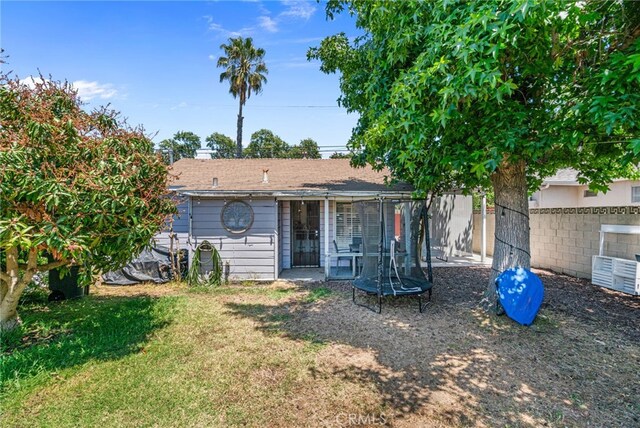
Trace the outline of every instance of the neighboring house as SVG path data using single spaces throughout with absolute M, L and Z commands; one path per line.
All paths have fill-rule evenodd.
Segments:
M 590 191 L 588 187 L 577 182 L 577 171 L 569 168 L 559 170 L 556 174 L 545 179 L 539 191 L 531 195 L 529 208 L 562 208 L 585 207 L 619 206 L 640 205 L 640 181 L 621 179 L 610 183 L 610 190 L 605 193 L 598 193 Z
M 356 272 L 358 251 L 361 240 L 360 223 L 353 201 L 381 198 L 410 198 L 414 188 L 405 183 L 385 184 L 387 171 L 378 172 L 369 167 L 352 169 L 348 159 L 182 159 L 172 165 L 172 173 L 179 176 L 170 188 L 181 198 L 178 215 L 174 220 L 172 226 L 182 248 L 187 247 L 192 250 L 206 239 L 217 248 L 224 262 L 229 262 L 231 280 L 272 280 L 278 278 L 282 270 L 300 267 L 323 267 L 327 278 L 352 278 Z M 438 204 L 437 217 L 452 218 L 451 211 L 455 204 Z M 167 245 L 167 232 L 156 238 L 163 245 Z M 442 234 L 448 238 L 459 233 Z

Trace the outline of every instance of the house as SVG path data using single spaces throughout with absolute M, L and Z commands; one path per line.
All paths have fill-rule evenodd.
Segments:
M 590 191 L 587 185 L 580 184 L 577 179 L 578 174 L 576 170 L 569 168 L 558 170 L 556 174 L 545 179 L 540 189 L 531 195 L 529 203 L 529 208 L 567 208 L 640 205 L 640 181 L 623 179 L 614 180 L 610 185 L 610 190 L 604 194 Z
M 301 267 L 323 268 L 326 278 L 353 278 L 356 274 L 361 237 L 360 222 L 353 202 L 361 200 L 411 198 L 413 187 L 405 183 L 386 184 L 388 171 L 375 171 L 370 167 L 352 168 L 348 159 L 181 159 L 172 165 L 172 173 L 179 177 L 170 187 L 180 198 L 179 215 L 174 218 L 172 228 L 180 247 L 193 249 L 206 240 L 218 250 L 223 261 L 229 263 L 229 277 L 233 280 L 273 280 L 278 278 L 283 270 Z M 451 210 L 455 204 L 437 204 L 437 214 L 451 219 Z M 157 236 L 158 244 L 167 245 L 168 232 Z M 448 239 L 457 234 L 448 232 L 440 234 Z

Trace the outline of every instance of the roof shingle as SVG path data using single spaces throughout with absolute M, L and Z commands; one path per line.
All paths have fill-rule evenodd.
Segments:
M 171 183 L 171 188 L 180 191 L 264 191 L 282 192 L 291 191 L 364 192 L 409 192 L 413 190 L 412 186 L 402 182 L 387 186 L 384 178 L 390 174 L 388 170 L 377 172 L 369 166 L 362 168 L 351 168 L 349 159 L 213 159 L 209 160 L 195 159 L 181 159 L 172 165 L 172 173 L 179 177 Z M 268 170 L 268 183 L 263 183 L 263 170 Z M 218 185 L 215 189 L 212 184 L 214 178 L 218 178 Z

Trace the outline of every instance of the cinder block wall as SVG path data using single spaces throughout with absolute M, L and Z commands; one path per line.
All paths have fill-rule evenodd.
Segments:
M 619 207 L 550 208 L 530 209 L 530 214 L 532 266 L 583 278 L 590 278 L 592 256 L 597 255 L 599 250 L 600 228 L 601 224 L 640 225 L 640 205 Z M 640 235 L 605 234 L 604 255 L 635 260 L 635 254 L 640 254 Z M 495 220 L 493 214 L 487 214 L 487 223 L 488 254 L 492 254 L 492 245 Z M 480 234 L 474 233 L 473 252 L 480 252 Z M 474 231 L 479 230 L 481 226 L 479 214 L 474 213 Z

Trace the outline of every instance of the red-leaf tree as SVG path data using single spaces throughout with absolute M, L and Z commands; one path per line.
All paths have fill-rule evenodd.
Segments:
M 167 168 L 154 152 L 153 145 L 140 128 L 132 128 L 114 112 L 103 108 L 88 112 L 84 110 L 77 94 L 69 84 L 40 79 L 32 85 L 23 84 L 16 78 L 2 73 L 0 80 L 0 331 L 15 328 L 19 322 L 17 307 L 20 295 L 36 273 L 72 264 L 81 265 L 87 278 L 97 270 L 117 268 L 125 263 L 146 245 L 163 225 L 166 217 L 174 211 L 174 203 L 166 196 L 168 175 Z

